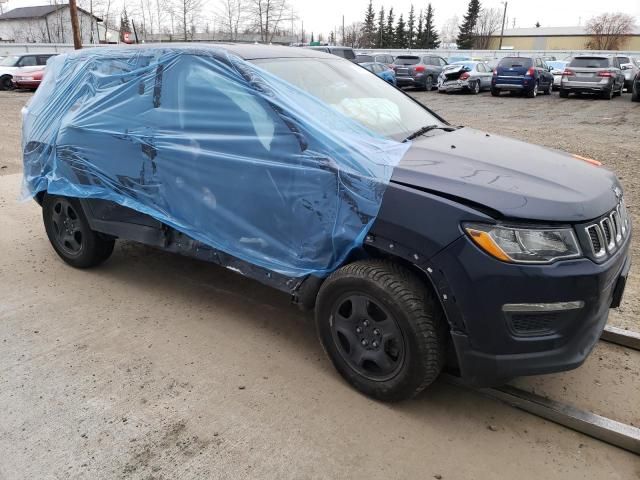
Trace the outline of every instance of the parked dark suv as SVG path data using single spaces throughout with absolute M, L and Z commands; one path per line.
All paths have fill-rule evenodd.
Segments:
M 410 97 L 353 63 L 314 50 L 251 45 L 158 45 L 84 50 L 56 57 L 48 66 L 48 74 L 23 113 L 24 188 L 41 205 L 45 230 L 56 253 L 72 267 L 89 268 L 108 260 L 118 239 L 136 241 L 217 264 L 279 289 L 304 309 L 314 309 L 318 336 L 335 367 L 355 388 L 376 398 L 391 401 L 411 397 L 435 380 L 445 364 L 458 369 L 464 378 L 482 384 L 502 382 L 516 376 L 554 372 L 579 367 L 598 340 L 611 308 L 619 306 L 629 268 L 631 228 L 618 178 L 594 161 L 469 128 L 454 127 Z
M 448 64 L 446 60 L 438 56 L 429 55 L 425 56 L 407 55 L 401 55 L 396 57 L 394 61 L 397 84 L 400 87 L 411 86 L 420 88 L 429 91 L 437 86 L 437 80 L 444 67 Z
M 506 57 L 501 59 L 494 70 L 491 87 L 491 92 L 493 96 L 498 96 L 503 91 L 508 91 L 514 93 L 521 93 L 526 95 L 531 98 L 536 97 L 541 90 L 546 94 L 552 94 L 554 78 L 544 60 L 540 57 Z
M 598 95 L 602 98 L 608 99 L 612 99 L 614 95 L 621 95 L 623 91 L 625 82 L 625 77 L 623 72 L 620 67 L 618 57 L 611 56 L 589 55 L 581 55 L 573 58 L 570 63 L 566 66 L 562 76 L 560 90 L 560 97 L 567 98 L 570 93 L 582 94 L 583 93 L 590 93 Z

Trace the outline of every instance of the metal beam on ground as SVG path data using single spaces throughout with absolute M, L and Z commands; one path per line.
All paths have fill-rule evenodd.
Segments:
M 441 378 L 448 383 L 475 391 L 487 397 L 502 401 L 514 407 L 574 430 L 607 443 L 640 455 L 640 428 L 629 425 L 546 398 L 508 385 L 495 388 L 475 388 L 468 385 L 459 377 L 448 374 L 442 374 Z

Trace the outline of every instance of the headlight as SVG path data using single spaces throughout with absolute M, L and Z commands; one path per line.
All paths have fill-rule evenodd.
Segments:
M 581 256 L 581 252 L 576 237 L 572 228 L 544 228 L 536 229 L 484 224 L 465 224 L 464 228 L 468 235 L 481 249 L 499 260 L 516 263 L 550 263 L 557 260 L 573 258 Z

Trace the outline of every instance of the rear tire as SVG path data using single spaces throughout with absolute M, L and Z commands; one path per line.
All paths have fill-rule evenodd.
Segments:
M 622 83 L 619 90 L 618 91 L 615 95 L 618 96 L 622 96 L 624 88 L 624 83 Z
M 553 82 L 550 82 L 549 85 L 545 91 L 546 96 L 547 95 L 551 95 L 552 94 L 553 86 Z
M 640 92 L 639 92 L 637 87 L 634 86 L 637 84 L 633 83 L 631 91 L 632 91 L 631 100 L 631 101 L 636 102 L 640 102 Z
M 501 96 L 500 95 L 500 90 L 492 87 L 491 90 L 491 95 L 495 97 Z
M 614 96 L 614 91 L 613 87 L 609 90 L 605 91 L 601 94 L 601 98 L 608 100 L 612 100 Z
M 480 82 L 479 80 L 475 82 L 472 88 L 470 90 L 472 94 L 476 95 L 480 93 Z
M 90 226 L 79 201 L 74 198 L 46 194 L 42 206 L 43 219 L 47 235 L 52 246 L 61 259 L 70 265 L 77 268 L 88 268 L 96 266 L 107 260 L 113 252 L 115 240 L 92 230 Z
M 430 75 L 428 75 L 425 80 L 425 84 L 424 89 L 427 91 L 431 91 L 433 88 L 433 77 Z
M 538 81 L 536 81 L 533 88 L 529 91 L 527 93 L 527 97 L 529 98 L 533 98 L 537 97 L 538 93 L 539 85 Z
M 433 296 L 429 287 L 410 271 L 393 262 L 381 260 L 365 260 L 346 265 L 335 272 L 322 284 L 316 303 L 316 325 L 319 338 L 328 356 L 339 373 L 356 389 L 369 396 L 384 401 L 400 401 L 413 397 L 436 379 L 443 368 L 445 355 L 446 323 L 440 306 Z
M 569 92 L 567 90 L 561 89 L 559 92 L 559 96 L 562 98 L 568 98 L 569 96 Z

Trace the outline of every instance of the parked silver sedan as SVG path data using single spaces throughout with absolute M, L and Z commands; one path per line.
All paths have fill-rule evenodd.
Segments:
M 445 66 L 438 79 L 438 91 L 441 93 L 447 93 L 457 91 L 465 91 L 477 94 L 484 89 L 490 89 L 491 85 L 492 71 L 484 62 L 474 61 L 461 61 Z

